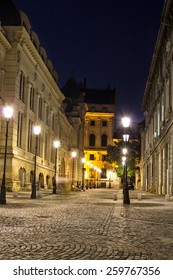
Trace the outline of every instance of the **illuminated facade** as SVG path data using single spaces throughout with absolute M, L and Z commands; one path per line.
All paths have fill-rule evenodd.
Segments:
M 0 19 L 1 23 L 0 30 L 0 106 L 1 110 L 0 119 L 0 178 L 2 178 L 4 161 L 5 133 L 6 123 L 3 116 L 2 111 L 3 106 L 7 103 L 13 106 L 14 112 L 13 116 L 9 124 L 9 128 L 7 156 L 7 164 L 6 181 L 7 189 L 31 189 L 31 184 L 33 176 L 35 143 L 35 137 L 33 134 L 33 126 L 38 123 L 41 127 L 41 132 L 38 139 L 36 180 L 40 188 L 51 188 L 55 165 L 55 149 L 52 142 L 57 139 L 60 140 L 61 145 L 58 149 L 57 164 L 58 184 L 66 184 L 66 188 L 70 188 L 70 182 L 73 175 L 75 182 L 82 180 L 82 167 L 81 158 L 83 155 L 83 114 L 84 106 L 80 104 L 72 109 L 70 117 L 64 108 L 64 103 L 65 97 L 58 86 L 58 76 L 53 67 L 52 63 L 48 58 L 45 50 L 40 44 L 38 36 L 32 29 L 27 15 L 23 11 L 18 12 L 12 2 L 8 0 L 2 0 L 0 4 Z M 74 149 L 78 156 L 73 160 L 71 154 Z M 74 167 L 72 175 L 72 163 Z
M 109 89 L 103 90 L 93 90 L 85 89 L 85 101 L 88 106 L 88 110 L 85 116 L 85 125 L 84 146 L 85 162 L 84 166 L 85 170 L 85 182 L 86 186 L 91 187 L 96 187 L 115 186 L 116 182 L 118 185 L 118 179 L 112 167 L 112 165 L 106 162 L 107 146 L 110 145 L 114 145 L 113 138 L 114 129 L 115 107 L 115 89 Z

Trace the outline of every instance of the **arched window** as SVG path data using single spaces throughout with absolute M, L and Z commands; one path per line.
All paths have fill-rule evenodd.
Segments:
M 95 135 L 94 134 L 90 134 L 89 139 L 89 146 L 95 146 Z
M 103 134 L 101 137 L 101 145 L 102 147 L 106 147 L 107 145 L 107 135 Z

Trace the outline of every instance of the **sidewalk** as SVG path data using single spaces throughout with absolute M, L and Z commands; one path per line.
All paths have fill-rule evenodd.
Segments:
M 7 193 L 7 205 L 0 205 L 0 230 L 1 234 L 0 243 L 0 259 L 79 259 L 91 259 L 95 260 L 104 259 L 113 259 L 117 260 L 134 259 L 173 259 L 173 241 L 172 237 L 173 227 L 173 205 L 172 201 L 166 201 L 164 197 L 150 194 L 142 193 L 143 197 L 141 201 L 136 198 L 139 191 L 130 191 L 130 205 L 123 205 L 122 198 L 119 197 L 122 191 L 111 189 L 91 189 L 84 192 L 75 192 L 52 195 L 51 189 L 44 192 L 41 198 L 34 199 L 30 199 L 30 193 L 19 193 L 17 197 L 13 197 L 13 193 Z M 117 200 L 113 199 L 115 193 L 119 194 Z

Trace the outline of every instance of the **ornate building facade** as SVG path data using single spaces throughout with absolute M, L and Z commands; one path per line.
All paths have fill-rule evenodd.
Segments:
M 17 11 L 12 1 L 6 0 L 2 0 L 0 4 L 0 19 L 1 23 L 0 30 L 0 105 L 1 109 L 0 120 L 0 178 L 3 174 L 6 122 L 2 113 L 3 106 L 6 104 L 12 105 L 14 112 L 9 124 L 7 155 L 7 163 L 6 184 L 8 189 L 22 188 L 30 190 L 34 166 L 34 155 L 36 138 L 33 134 L 33 126 L 38 123 L 41 127 L 41 131 L 38 141 L 38 146 L 36 179 L 40 187 L 44 188 L 46 187 L 51 188 L 55 165 L 55 149 L 53 146 L 53 141 L 59 139 L 61 144 L 58 150 L 57 164 L 59 183 L 64 183 L 69 189 L 72 176 L 78 181 L 82 181 L 82 167 L 81 158 L 83 155 L 83 123 L 85 112 L 84 105 L 78 104 L 78 109 L 76 114 L 74 107 L 69 116 L 63 108 L 65 97 L 58 85 L 58 76 L 53 67 L 52 63 L 47 56 L 46 51 L 40 44 L 38 36 L 32 29 L 27 15 L 21 11 Z M 78 157 L 72 159 L 71 153 L 74 148 L 77 153 Z M 72 174 L 72 163 L 74 163 L 74 174 Z
M 108 87 L 105 89 L 89 89 L 86 84 L 86 78 L 83 83 L 78 83 L 72 75 L 62 89 L 62 91 L 66 97 L 66 100 L 69 100 L 67 107 L 69 107 L 71 103 L 78 104 L 83 104 L 85 113 L 84 120 L 84 163 L 83 167 L 84 175 L 83 173 L 84 180 L 83 185 L 84 183 L 87 187 L 108 186 L 114 186 L 119 184 L 119 180 L 116 175 L 113 169 L 111 164 L 106 161 L 107 149 L 107 145 L 114 145 L 113 138 L 114 131 L 115 127 L 114 121 L 115 117 L 115 102 L 116 90 Z
M 158 35 L 155 46 L 144 94 L 142 105 L 145 118 L 145 128 L 142 132 L 142 136 L 141 168 L 141 185 L 143 190 L 155 192 L 159 194 L 163 194 L 168 197 L 173 195 L 173 2 L 170 0 L 165 0 Z
M 107 149 L 107 145 L 114 145 L 113 138 L 115 127 L 115 97 L 116 93 L 115 89 L 108 88 L 104 90 L 92 89 L 85 89 L 85 101 L 88 106 L 88 110 L 85 116 L 85 125 L 84 144 L 85 162 L 84 166 L 85 170 L 85 178 L 86 184 L 90 187 L 105 187 L 109 187 L 114 186 L 119 183 L 116 173 L 113 169 L 111 164 L 106 161 Z

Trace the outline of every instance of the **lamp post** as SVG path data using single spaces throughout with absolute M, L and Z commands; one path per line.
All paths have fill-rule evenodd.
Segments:
M 39 125 L 35 125 L 37 126 L 34 126 L 33 130 L 35 137 L 36 135 L 35 144 L 35 151 L 34 166 L 34 171 L 32 183 L 32 188 L 31 199 L 36 199 L 36 161 L 37 155 L 38 141 L 38 137 L 41 131 L 41 127 Z
M 124 175 L 123 192 L 123 203 L 126 204 L 130 204 L 129 191 L 127 181 L 127 158 L 125 156 L 127 153 L 126 143 L 127 143 L 129 139 L 129 135 L 127 133 L 126 129 L 129 127 L 130 123 L 130 119 L 128 117 L 125 117 L 122 119 L 122 123 L 126 133 L 123 135 L 123 139 L 125 143 L 125 148 L 123 150 L 124 157 L 123 157 Z
M 6 134 L 5 147 L 4 162 L 4 166 L 2 182 L 1 189 L 0 200 L 0 204 L 6 204 L 6 166 L 7 150 L 8 134 L 9 123 L 13 113 L 13 108 L 9 106 L 5 106 L 3 109 L 3 113 L 6 120 Z
M 86 159 L 84 158 L 82 158 L 82 165 L 83 163 L 82 170 L 82 190 L 84 190 L 85 180 L 85 169 L 84 165 L 86 161 Z
M 56 179 L 57 165 L 57 151 L 60 146 L 60 141 L 59 140 L 55 140 L 53 143 L 55 148 L 55 166 L 54 173 L 53 188 L 53 194 L 56 194 Z
M 74 160 L 77 155 L 76 151 L 72 151 L 71 155 L 72 157 L 72 188 L 74 184 Z

